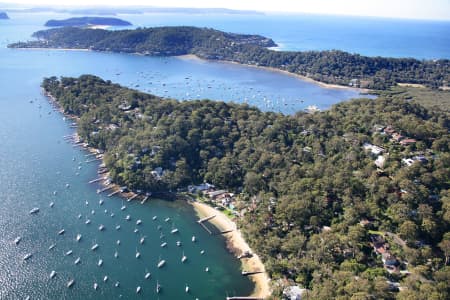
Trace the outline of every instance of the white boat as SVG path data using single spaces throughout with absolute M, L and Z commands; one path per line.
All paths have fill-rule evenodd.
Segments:
M 70 250 L 66 252 L 65 255 L 68 256 L 72 254 L 73 252 L 74 251 Z
M 21 239 L 20 235 L 18 238 L 17 236 L 15 240 L 14 241 L 14 242 L 16 245 L 20 243 Z
M 145 279 L 149 279 L 151 275 L 151 273 L 150 272 L 146 272 L 145 276 L 144 277 Z
M 144 244 L 145 240 L 145 236 L 143 236 L 142 238 L 141 236 L 140 243 L 140 244 Z
M 128 215 L 124 218 L 128 221 L 132 220 L 131 219 L 130 215 Z
M 105 228 L 106 227 L 102 224 L 100 224 L 99 229 L 98 227 L 99 231 L 103 231 Z
M 164 266 L 165 262 L 165 260 L 159 260 L 158 264 L 157 265 L 158 268 L 160 268 Z
M 113 217 L 116 215 L 113 213 L 111 213 L 110 216 Z
M 91 210 L 91 214 L 94 215 L 95 215 L 95 210 Z
M 139 231 L 139 229 L 135 228 L 134 231 L 134 233 L 138 233 Z
M 116 228 L 116 230 L 120 230 L 121 226 L 119 225 L 117 225 Z
M 189 293 L 189 287 L 186 283 L 185 290 L 186 291 L 184 292 Z
M 142 289 L 141 288 L 139 285 L 136 289 L 136 293 L 140 293 Z
M 200 253 L 201 254 L 203 255 L 205 252 L 204 250 L 201 250 Z
M 76 241 L 79 242 L 81 239 L 82 236 L 79 232 L 76 237 Z
M 91 248 L 91 250 L 95 251 L 99 246 L 98 244 L 94 244 Z
M 61 235 L 65 233 L 65 231 L 66 230 L 62 229 L 58 232 L 58 235 Z
M 90 219 L 87 219 L 85 222 L 85 224 L 90 224 L 91 223 Z
M 51 249 L 55 248 L 56 245 L 55 244 L 51 244 L 48 249 L 49 250 L 53 250 Z
M 183 252 L 183 256 L 182 254 L 181 262 L 183 263 L 187 260 L 187 256 L 184 255 L 184 250 Z
M 206 267 L 205 270 L 205 272 L 209 272 L 209 267 Z
M 101 199 L 99 201 L 99 205 L 103 205 L 104 201 L 105 200 Z
M 117 251 L 115 251 L 114 256 L 115 258 L 119 258 L 117 257 L 119 256 Z
M 153 216 L 153 218 L 151 219 L 156 220 L 157 218 L 157 216 Z
M 98 289 L 98 284 L 96 283 L 95 282 L 93 286 L 95 291 L 96 290 Z
M 161 284 L 160 286 L 159 281 L 157 281 L 156 288 L 156 293 L 160 293 L 161 289 Z
M 81 219 L 82 215 L 80 213 L 78 216 L 78 219 Z
M 168 222 L 170 221 L 170 218 L 168 217 L 163 221 Z
M 120 239 L 119 241 L 118 239 L 116 242 L 117 245 L 120 245 L 121 243 Z
M 85 203 L 87 207 L 89 204 L 89 203 L 86 199 Z
M 50 206 L 51 209 L 54 205 L 54 202 L 50 202 L 49 206 Z
M 78 257 L 74 262 L 75 265 L 78 265 L 81 261 L 80 257 Z
M 75 282 L 74 279 L 72 279 L 68 281 L 67 286 L 69 288 L 73 286 Z
M 175 228 L 171 230 L 171 233 L 174 234 L 178 232 L 178 230 L 179 229 Z
M 176 244 L 179 248 L 181 245 L 181 241 L 177 241 Z
M 51 279 L 55 277 L 56 275 L 56 271 L 52 270 L 50 274 L 50 277 Z
M 69 188 L 70 186 L 70 184 L 68 182 L 65 186 L 67 187 L 65 188 Z
M 34 207 L 36 208 L 31 209 L 29 213 L 31 214 L 35 214 L 39 212 L 40 209 L 38 207 Z
M 126 208 L 126 206 L 124 205 L 122 205 L 121 209 L 123 212 Z
M 108 280 L 108 276 L 105 275 L 103 279 L 104 283 L 105 282 Z
M 120 286 L 120 282 L 118 280 L 114 285 L 115 287 L 119 287 Z
M 137 259 L 140 258 L 141 255 L 140 252 L 137 251 L 137 250 L 136 248 L 136 253 L 135 256 Z
M 163 242 L 160 246 L 162 247 L 166 247 L 167 246 L 167 242 Z
M 192 236 L 192 240 L 191 238 L 192 242 L 194 242 L 196 241 L 196 237 L 194 236 Z
M 98 260 L 98 265 L 99 267 L 102 266 L 103 262 L 103 260 L 101 259 Z
M 142 220 L 138 219 L 136 222 L 136 225 L 138 225 L 142 224 Z

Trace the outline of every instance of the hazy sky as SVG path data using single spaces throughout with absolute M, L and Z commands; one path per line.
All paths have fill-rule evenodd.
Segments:
M 237 9 L 244 9 L 264 11 L 295 12 L 300 12 L 326 14 L 337 14 L 371 16 L 378 16 L 402 18 L 437 19 L 443 19 L 450 20 L 450 0 L 162 0 L 84 0 L 0 0 L 0 2 L 17 3 L 36 4 L 67 5 L 100 5 L 121 6 L 140 5 L 166 7 L 215 7 Z

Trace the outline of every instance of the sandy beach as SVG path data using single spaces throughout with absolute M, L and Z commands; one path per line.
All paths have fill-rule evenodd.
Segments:
M 253 275 L 249 277 L 255 284 L 255 288 L 251 296 L 261 298 L 266 298 L 271 295 L 270 284 L 269 286 L 270 279 L 261 260 L 250 248 L 242 236 L 240 231 L 236 229 L 236 224 L 228 217 L 220 211 L 219 211 L 208 205 L 197 201 L 188 201 L 189 204 L 192 205 L 200 219 L 208 216 L 215 215 L 215 217 L 209 221 L 221 231 L 234 230 L 223 235 L 227 240 L 228 247 L 236 254 L 240 254 L 246 251 L 250 251 L 254 255 L 250 258 L 245 258 L 241 259 L 243 270 L 250 271 L 262 271 L 263 273 Z

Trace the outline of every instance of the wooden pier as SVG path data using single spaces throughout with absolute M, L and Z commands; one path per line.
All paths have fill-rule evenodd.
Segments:
M 131 201 L 137 197 L 138 197 L 138 194 L 135 194 L 126 200 L 128 201 L 126 202 L 130 202 Z
M 233 297 L 226 297 L 226 300 L 263 300 L 263 298 L 255 297 L 243 297 L 235 296 Z
M 148 200 L 149 196 L 145 196 L 141 202 L 141 204 L 143 204 Z
M 106 196 L 111 197 L 116 194 L 120 193 L 120 190 L 115 190 L 117 191 L 114 191 Z
M 106 191 L 113 188 L 113 186 L 111 185 L 109 185 L 97 191 L 98 194 Z
M 101 160 L 100 158 L 92 158 L 94 159 L 86 160 L 85 163 L 88 163 L 96 161 Z
M 106 177 L 100 177 L 95 179 L 94 179 L 88 182 L 90 184 L 101 181 L 106 179 Z
M 203 218 L 198 220 L 197 222 L 201 224 L 202 223 L 210 220 L 215 217 L 217 216 L 215 215 L 210 215 L 212 216 L 205 217 Z
M 212 233 L 209 229 L 209 228 L 204 225 L 203 222 L 198 222 L 211 236 L 212 234 Z

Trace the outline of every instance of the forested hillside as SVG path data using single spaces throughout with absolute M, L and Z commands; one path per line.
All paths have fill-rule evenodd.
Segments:
M 297 284 L 308 289 L 307 299 L 449 299 L 450 261 L 450 123 L 446 112 L 433 112 L 394 93 L 381 95 L 377 100 L 360 99 L 338 104 L 327 111 L 311 114 L 300 112 L 292 116 L 263 112 L 249 106 L 204 100 L 179 102 L 138 92 L 89 75 L 77 78 L 46 78 L 42 85 L 45 91 L 55 99 L 65 112 L 79 117 L 79 135 L 92 146 L 105 150 L 105 161 L 115 183 L 144 191 L 177 191 L 192 183 L 208 182 L 239 194 L 236 209 L 240 212 L 237 221 L 252 247 L 262 258 L 273 280 L 275 296 L 280 295 L 283 286 Z
M 398 58 L 368 57 L 336 50 L 299 52 L 287 51 L 275 51 L 266 48 L 277 45 L 270 39 L 257 35 L 245 35 L 222 32 L 214 29 L 181 26 L 173 27 L 139 28 L 132 30 L 109 31 L 98 29 L 85 29 L 69 27 L 39 31 L 33 34 L 39 41 L 21 42 L 12 44 L 7 47 L 16 48 L 68 48 L 133 53 L 163 56 L 193 54 L 205 59 L 230 61 L 245 64 L 260 66 L 271 67 L 308 77 L 321 82 L 374 89 L 386 89 L 398 83 L 406 83 L 421 84 L 434 88 L 447 86 L 450 81 L 450 61 L 446 59 L 422 61 L 411 58 Z

